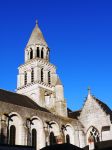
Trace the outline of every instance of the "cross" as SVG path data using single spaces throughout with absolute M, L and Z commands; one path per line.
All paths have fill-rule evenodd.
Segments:
M 88 94 L 92 93 L 91 92 L 91 88 L 89 86 L 88 88 Z
M 36 20 L 36 26 L 38 24 L 38 20 Z

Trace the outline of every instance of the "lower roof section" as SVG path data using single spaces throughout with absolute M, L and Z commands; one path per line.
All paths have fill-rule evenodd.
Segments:
M 36 109 L 41 111 L 50 112 L 48 110 L 42 107 L 41 107 L 37 104 L 31 99 L 28 97 L 24 95 L 19 94 L 12 92 L 1 89 L 0 90 L 0 101 L 3 101 L 4 102 L 13 104 L 29 108 Z

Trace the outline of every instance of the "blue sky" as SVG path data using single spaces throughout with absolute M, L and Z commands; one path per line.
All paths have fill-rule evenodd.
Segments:
M 19 65 L 24 63 L 24 49 L 26 45 L 30 35 L 35 25 L 35 20 L 38 19 L 39 25 L 42 31 L 51 51 L 51 62 L 57 66 L 57 72 L 61 79 L 64 86 L 65 95 L 68 105 L 71 109 L 76 110 L 81 108 L 87 95 L 87 89 L 90 85 L 93 96 L 94 95 L 110 106 L 112 108 L 112 46 L 112 0 L 46 0 L 1 0 L 0 2 L 0 57 L 0 88 L 13 91 L 16 89 L 16 82 L 18 70 L 17 69 Z

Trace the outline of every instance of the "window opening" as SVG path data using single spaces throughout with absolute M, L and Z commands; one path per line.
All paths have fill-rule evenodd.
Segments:
M 41 82 L 43 82 L 43 67 L 41 70 Z
M 14 125 L 11 125 L 10 128 L 10 145 L 15 145 L 16 133 L 16 129 Z
M 48 84 L 51 84 L 51 80 L 50 71 L 48 73 Z
M 89 136 L 88 141 L 92 139 L 93 137 L 94 142 L 99 142 L 100 141 L 99 137 L 99 133 L 97 129 L 94 127 L 92 127 L 90 131 L 90 132 Z
M 41 58 L 43 58 L 43 49 L 42 47 L 41 54 Z
M 37 57 L 39 57 L 39 47 L 37 47 Z
M 50 145 L 52 145 L 56 144 L 56 139 L 53 132 L 51 132 L 50 135 Z
M 24 79 L 24 83 L 26 86 L 27 82 L 27 72 L 25 72 Z
M 34 58 L 33 57 L 33 50 L 31 48 L 30 55 L 30 59 Z
M 66 138 L 66 143 L 70 143 L 70 137 L 67 133 Z
M 32 146 L 35 147 L 36 147 L 37 143 L 37 133 L 36 129 L 32 129 Z
M 32 67 L 31 72 L 31 82 L 34 82 L 34 69 Z

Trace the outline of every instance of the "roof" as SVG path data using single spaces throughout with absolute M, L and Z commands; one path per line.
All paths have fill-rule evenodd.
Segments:
M 42 111 L 49 112 L 47 109 L 41 107 L 31 99 L 28 97 L 24 95 L 19 94 L 12 92 L 1 89 L 0 90 L 0 101 L 6 102 L 7 103 L 11 103 L 12 104 L 21 106 L 30 108 Z
M 62 85 L 61 81 L 58 76 L 57 80 L 56 85 Z
M 110 119 L 112 123 L 112 112 L 110 108 L 104 103 L 98 99 L 94 96 L 93 97 L 95 100 L 101 107 L 103 109 L 107 115 L 110 115 Z
M 46 42 L 40 29 L 36 21 L 36 24 L 33 30 L 31 35 L 27 44 L 27 46 L 34 44 L 37 44 L 42 45 L 48 47 L 48 46 Z
M 79 115 L 80 117 L 81 110 L 73 111 L 72 112 L 69 108 L 68 110 L 68 117 L 76 119 L 78 119 Z

